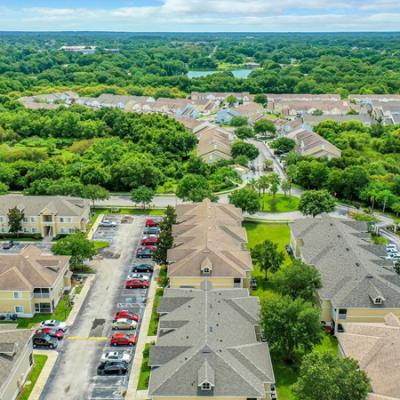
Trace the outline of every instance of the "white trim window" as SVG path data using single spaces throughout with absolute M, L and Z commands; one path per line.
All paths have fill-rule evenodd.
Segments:
M 23 314 L 24 312 L 24 307 L 22 306 L 15 306 L 15 312 L 18 314 Z
M 14 291 L 13 294 L 13 298 L 16 299 L 20 299 L 24 296 L 22 296 L 22 292 Z

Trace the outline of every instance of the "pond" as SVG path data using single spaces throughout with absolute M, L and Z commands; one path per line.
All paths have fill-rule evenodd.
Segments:
M 203 77 L 214 74 L 220 72 L 224 72 L 215 70 L 213 71 L 189 71 L 187 75 L 189 79 Z M 239 69 L 237 70 L 233 70 L 231 71 L 235 78 L 240 78 L 247 79 L 251 72 L 255 70 L 251 69 Z

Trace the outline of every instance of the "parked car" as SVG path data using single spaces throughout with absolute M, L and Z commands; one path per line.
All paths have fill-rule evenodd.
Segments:
M 386 246 L 386 250 L 392 250 L 397 251 L 397 247 L 396 245 L 391 243 L 392 244 L 387 244 Z
M 47 327 L 51 328 L 55 328 L 63 331 L 64 333 L 67 329 L 67 325 L 63 322 L 56 320 L 45 320 L 40 323 L 40 328 L 47 328 Z
M 98 366 L 97 371 L 98 375 L 126 375 L 126 374 L 128 370 L 128 364 L 124 361 L 107 361 L 103 362 Z
M 2 244 L 2 248 L 5 250 L 11 249 L 13 247 L 15 243 L 11 240 L 9 241 L 7 241 Z
M 128 289 L 147 289 L 149 286 L 149 281 L 138 279 L 130 279 L 132 280 L 127 280 L 125 283 L 125 288 Z
M 127 276 L 128 281 L 129 280 L 136 279 L 145 280 L 149 281 L 150 279 L 150 275 L 146 275 L 139 273 L 132 273 Z
M 35 334 L 46 334 L 59 340 L 63 339 L 64 335 L 64 331 L 63 331 L 60 329 L 52 328 L 48 327 L 46 328 L 42 328 L 35 331 Z
M 135 264 L 132 268 L 131 272 L 137 272 L 141 273 L 146 272 L 153 272 L 153 266 L 149 264 Z
M 127 363 L 131 362 L 131 356 L 129 352 L 127 351 L 113 351 L 104 353 L 103 354 L 101 358 L 101 362 L 112 361 L 123 361 Z
M 132 330 L 136 329 L 137 323 L 136 321 L 124 318 L 123 318 L 115 320 L 112 324 L 112 329 L 115 330 Z
M 146 227 L 144 230 L 144 234 L 153 235 L 159 235 L 160 231 L 160 228 L 156 227 Z
M 293 250 L 291 246 L 290 245 L 286 245 L 285 248 L 285 249 L 289 256 L 293 255 Z
M 388 255 L 384 258 L 387 260 L 400 260 L 400 253 L 388 253 Z
M 114 346 L 132 346 L 136 345 L 137 341 L 137 337 L 134 335 L 127 335 L 123 333 L 115 333 L 111 338 L 111 345 Z
M 107 219 L 103 219 L 101 223 L 100 224 L 101 227 L 116 227 L 117 225 L 118 224 L 114 221 Z
M 149 248 L 145 246 L 140 246 L 142 247 L 138 247 L 136 251 L 136 257 L 139 258 L 150 258 L 153 256 L 153 252 L 155 248 Z
M 250 281 L 250 288 L 254 290 L 257 289 L 257 280 L 254 278 L 253 277 Z
M 121 310 L 114 315 L 114 320 L 122 319 L 123 318 L 135 321 L 139 321 L 139 317 L 138 313 L 129 313 L 129 311 L 125 310 Z
M 148 235 L 150 236 L 145 236 L 141 241 L 141 245 L 148 246 L 148 245 L 152 246 L 157 244 L 158 242 L 158 237 L 154 235 Z
M 145 222 L 145 227 L 158 227 L 162 219 L 160 218 L 147 218 Z
M 51 349 L 53 349 L 57 348 L 58 344 L 58 340 L 55 338 L 45 333 L 40 333 L 38 334 L 34 334 L 32 338 L 32 342 L 33 348 L 43 347 Z

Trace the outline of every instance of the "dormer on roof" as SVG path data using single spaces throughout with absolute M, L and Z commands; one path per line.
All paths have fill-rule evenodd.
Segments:
M 202 365 L 198 371 L 198 386 L 201 391 L 212 391 L 215 385 L 215 373 L 214 369 L 210 366 L 207 360 L 204 360 L 203 364 Z M 209 353 L 209 351 L 203 351 L 204 355 L 205 354 Z
M 211 260 L 207 257 L 202 261 L 201 266 L 201 273 L 205 275 L 210 275 L 212 271 L 212 264 Z
M 367 279 L 369 279 L 370 280 L 368 289 L 367 293 L 374 305 L 380 305 L 384 304 L 385 300 L 384 296 L 382 294 L 377 288 L 372 281 L 374 279 L 372 275 L 367 275 Z

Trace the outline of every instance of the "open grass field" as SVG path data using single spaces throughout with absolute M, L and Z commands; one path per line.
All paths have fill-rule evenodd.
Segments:
M 272 195 L 266 194 L 260 199 L 261 210 L 265 212 L 276 213 L 297 211 L 299 204 L 300 200 L 298 197 L 281 194 L 278 193 L 274 198 Z

